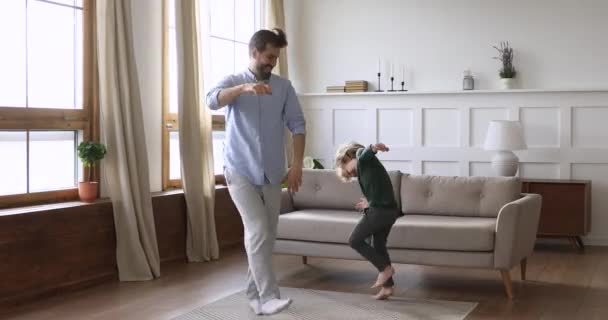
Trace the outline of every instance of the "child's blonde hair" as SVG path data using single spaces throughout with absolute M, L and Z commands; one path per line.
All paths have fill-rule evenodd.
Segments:
M 351 159 L 356 159 L 356 152 L 360 149 L 365 147 L 357 142 L 349 142 L 351 143 L 344 144 L 338 147 L 335 157 L 335 167 L 336 173 L 341 179 L 345 181 L 349 181 L 351 177 L 346 173 L 343 167 Z

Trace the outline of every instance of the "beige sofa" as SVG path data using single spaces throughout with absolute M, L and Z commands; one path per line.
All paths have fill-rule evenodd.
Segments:
M 520 262 L 522 280 L 525 280 L 526 258 L 533 252 L 541 205 L 541 196 L 534 194 L 521 194 L 521 181 L 516 177 L 449 177 L 408 175 L 395 171 L 390 173 L 394 191 L 404 216 L 396 220 L 387 243 L 393 263 L 496 269 L 500 270 L 508 298 L 512 298 L 513 294 L 509 270 Z M 282 202 L 275 253 L 302 256 L 305 264 L 307 256 L 347 259 L 362 259 L 348 244 L 349 235 L 362 215 L 353 208 L 362 195 L 357 182 L 344 183 L 338 179 L 332 170 L 303 170 L 303 184 L 299 192 L 292 195 L 284 191 Z

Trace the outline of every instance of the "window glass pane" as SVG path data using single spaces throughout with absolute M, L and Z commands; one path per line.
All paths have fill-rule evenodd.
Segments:
M 29 157 L 30 173 L 29 177 L 30 181 L 30 192 L 36 192 L 72 188 L 76 186 L 76 171 L 77 165 L 76 148 L 75 143 L 76 135 L 76 131 L 30 131 L 30 148 Z
M 248 43 L 255 30 L 255 0 L 235 0 L 235 40 L 241 42 Z
M 168 24 L 169 28 L 175 28 L 176 20 L 176 18 L 175 13 L 176 15 L 175 7 L 176 5 L 175 0 L 169 0 L 168 3 Z
M 210 51 L 211 55 L 210 58 L 212 62 L 211 65 L 211 80 L 214 86 L 217 83 L 226 76 L 234 73 L 234 42 L 220 39 L 216 38 L 211 38 L 210 44 L 211 46 Z
M 169 173 L 169 179 L 173 180 L 177 179 L 181 179 L 181 164 L 180 159 L 179 136 L 179 132 L 175 131 L 172 131 L 168 134 L 170 135 L 169 144 L 169 166 L 170 164 Z
M 77 181 L 84 181 L 84 176 L 83 178 L 84 170 L 84 166 L 80 160 L 77 156 L 77 150 L 75 150 L 75 156 L 77 160 Z M 84 141 L 84 131 L 81 130 L 77 132 L 77 141 L 76 146 L 77 146 L 82 142 Z M 96 170 L 100 170 L 99 163 L 96 169 Z
M 235 28 L 234 27 L 234 0 L 210 0 L 210 32 L 212 36 L 220 37 L 233 40 Z
M 250 60 L 249 51 L 248 45 L 246 45 L 239 43 L 235 43 L 235 72 L 239 72 L 247 69 L 249 65 Z
M 169 50 L 168 54 L 169 64 L 169 113 L 178 113 L 178 74 L 177 53 L 176 46 L 177 48 L 176 37 L 176 28 L 169 28 Z
M 63 4 L 73 6 L 82 7 L 82 0 L 47 0 L 58 4 Z M 37 0 L 33 0 L 35 1 Z
M 76 23 L 74 26 L 74 30 L 76 38 L 75 43 L 74 42 L 76 52 L 75 61 L 75 77 L 76 81 L 74 91 L 75 89 L 75 109 L 83 109 L 83 96 L 84 92 L 83 85 L 84 70 L 83 69 L 84 65 L 83 61 L 84 57 L 83 48 L 84 48 L 83 29 L 83 16 L 81 11 L 76 11 Z
M 26 31 L 26 10 L 25 1 L 14 1 L 0 0 L 0 44 L 2 48 L 0 51 L 0 106 L 13 107 L 25 107 L 26 105 Z
M 27 193 L 27 137 L 25 131 L 0 131 L 0 195 L 19 194 Z
M 75 24 L 77 25 L 77 16 L 82 15 L 82 10 L 31 0 L 28 4 L 28 33 L 27 37 L 28 49 L 28 107 L 65 108 L 75 108 L 76 98 L 75 94 L 78 87 L 76 74 L 77 70 L 75 66 L 77 61 Z
M 213 139 L 214 166 L 214 171 L 216 175 L 223 174 L 224 160 L 223 154 L 225 138 L 225 131 L 213 131 L 212 135 Z

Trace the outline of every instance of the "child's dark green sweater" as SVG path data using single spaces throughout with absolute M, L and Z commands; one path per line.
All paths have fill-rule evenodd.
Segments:
M 358 181 L 362 191 L 368 202 L 370 208 L 398 208 L 393 191 L 391 180 L 386 170 L 377 157 L 371 147 L 357 150 L 357 169 Z

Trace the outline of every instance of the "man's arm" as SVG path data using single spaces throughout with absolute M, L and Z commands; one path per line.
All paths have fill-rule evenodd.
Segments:
M 272 92 L 270 85 L 263 83 L 250 83 L 235 85 L 232 80 L 232 76 L 227 76 L 217 85 L 209 91 L 206 97 L 208 107 L 213 110 L 219 109 L 231 103 L 242 94 L 246 93 L 258 95 L 271 94 Z
M 289 85 L 286 102 L 284 109 L 284 115 L 285 123 L 293 135 L 293 162 L 290 169 L 288 177 L 288 184 L 290 192 L 297 192 L 302 182 L 302 171 L 305 146 L 305 142 L 306 122 L 294 89 L 289 83 Z

